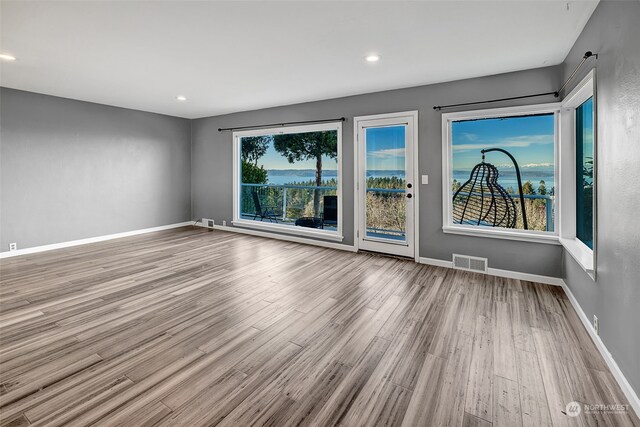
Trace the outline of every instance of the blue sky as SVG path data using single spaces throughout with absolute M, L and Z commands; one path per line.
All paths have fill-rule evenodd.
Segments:
M 315 159 L 297 162 L 293 163 L 289 163 L 287 159 L 275 150 L 272 143 L 270 143 L 266 154 L 258 160 L 258 165 L 263 165 L 265 169 L 269 170 L 278 169 L 310 169 L 315 170 L 316 166 L 315 163 Z M 322 163 L 323 161 L 323 170 L 337 170 L 337 159 L 333 159 L 327 156 L 323 156 Z
M 405 126 L 390 126 L 392 127 L 372 128 L 366 129 L 366 143 L 367 165 L 368 170 L 405 170 Z
M 501 148 L 510 152 L 516 159 L 521 168 L 548 168 L 553 169 L 554 159 L 554 118 L 553 114 L 539 116 L 513 117 L 502 119 L 486 119 L 470 121 L 459 121 L 452 124 L 453 170 L 469 170 L 482 160 L 480 150 L 484 148 Z M 500 167 L 513 167 L 511 162 L 504 154 L 495 152 L 486 154 L 486 161 Z
M 374 128 L 367 129 L 367 168 L 371 170 L 403 170 L 405 166 L 405 153 L 404 148 L 405 130 L 405 126 L 392 126 L 394 127 Z M 296 162 L 292 164 L 274 149 L 272 144 L 270 144 L 266 153 L 258 162 L 259 165 L 263 165 L 265 169 L 269 170 L 278 169 L 310 169 L 315 170 L 315 160 L 311 160 Z M 323 170 L 333 170 L 337 169 L 337 160 L 323 155 Z
M 265 169 L 269 170 L 276 169 L 310 169 L 315 170 L 315 160 L 309 160 L 292 163 L 289 163 L 288 160 L 274 149 L 272 144 L 270 144 L 266 154 L 258 161 L 258 165 L 263 165 Z M 337 159 L 333 159 L 327 156 L 323 156 L 323 170 L 337 170 Z

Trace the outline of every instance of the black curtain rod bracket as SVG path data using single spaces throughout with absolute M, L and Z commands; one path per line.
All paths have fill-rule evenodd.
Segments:
M 575 76 L 584 64 L 589 58 L 593 57 L 596 59 L 598 58 L 598 54 L 594 54 L 590 51 L 586 51 L 582 59 L 571 74 L 563 84 L 558 91 L 559 94 L 563 91 L 570 81 L 572 81 Z
M 328 119 L 312 120 L 300 121 L 292 122 L 276 123 L 256 125 L 248 126 L 236 127 L 222 128 L 218 128 L 218 132 L 229 131 L 244 130 L 265 128 L 274 127 L 282 127 L 294 125 L 309 124 L 313 124 L 335 122 L 339 121 L 343 122 L 347 120 L 344 116 L 339 118 Z
M 537 97 L 552 95 L 556 98 L 558 98 L 569 82 L 572 81 L 576 74 L 588 59 L 592 57 L 597 59 L 599 54 L 595 54 L 591 51 L 587 51 L 580 62 L 572 73 L 557 91 L 520 96 L 496 99 L 481 101 L 446 105 L 434 106 L 433 109 L 437 111 L 443 110 L 441 109 L 490 103 L 514 100 Z

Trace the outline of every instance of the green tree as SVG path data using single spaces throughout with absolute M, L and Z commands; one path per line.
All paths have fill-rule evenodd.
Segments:
M 331 158 L 337 158 L 337 131 L 320 131 L 294 134 L 274 135 L 274 146 L 275 150 L 284 156 L 291 163 L 298 161 L 311 160 L 315 160 L 316 164 L 315 181 L 316 188 L 322 185 L 322 157 L 327 156 Z M 314 191 L 314 201 L 313 208 L 314 216 L 318 216 L 319 212 L 320 196 L 320 190 L 317 188 Z
M 264 169 L 262 165 L 258 166 L 248 161 L 242 160 L 242 183 L 249 184 L 266 184 L 268 180 L 267 176 L 268 176 L 267 170 Z
M 546 184 L 544 180 L 541 180 L 539 183 L 538 190 L 538 194 L 542 195 L 546 195 L 547 193 Z
M 535 192 L 532 184 L 531 181 L 526 181 L 522 186 L 522 190 L 523 194 L 535 194 Z
M 258 136 L 254 137 L 243 137 L 241 141 L 242 173 L 242 183 L 262 184 L 266 184 L 268 180 L 268 174 L 262 165 L 258 166 L 258 160 L 265 154 L 272 139 L 272 136 Z
M 241 152 L 242 160 L 251 163 L 257 167 L 257 161 L 265 154 L 272 139 L 272 136 L 257 136 L 255 137 L 243 137 L 241 143 Z

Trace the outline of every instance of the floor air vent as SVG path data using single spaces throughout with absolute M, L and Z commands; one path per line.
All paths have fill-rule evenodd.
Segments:
M 481 258 L 462 255 L 453 254 L 453 268 L 458 269 L 470 271 L 480 272 L 487 273 L 488 263 L 488 258 Z

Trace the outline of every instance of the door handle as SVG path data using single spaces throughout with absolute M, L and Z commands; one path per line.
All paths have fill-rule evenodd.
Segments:
M 412 198 L 412 194 L 411 193 L 407 193 L 409 194 L 406 194 L 407 199 L 408 198 Z

